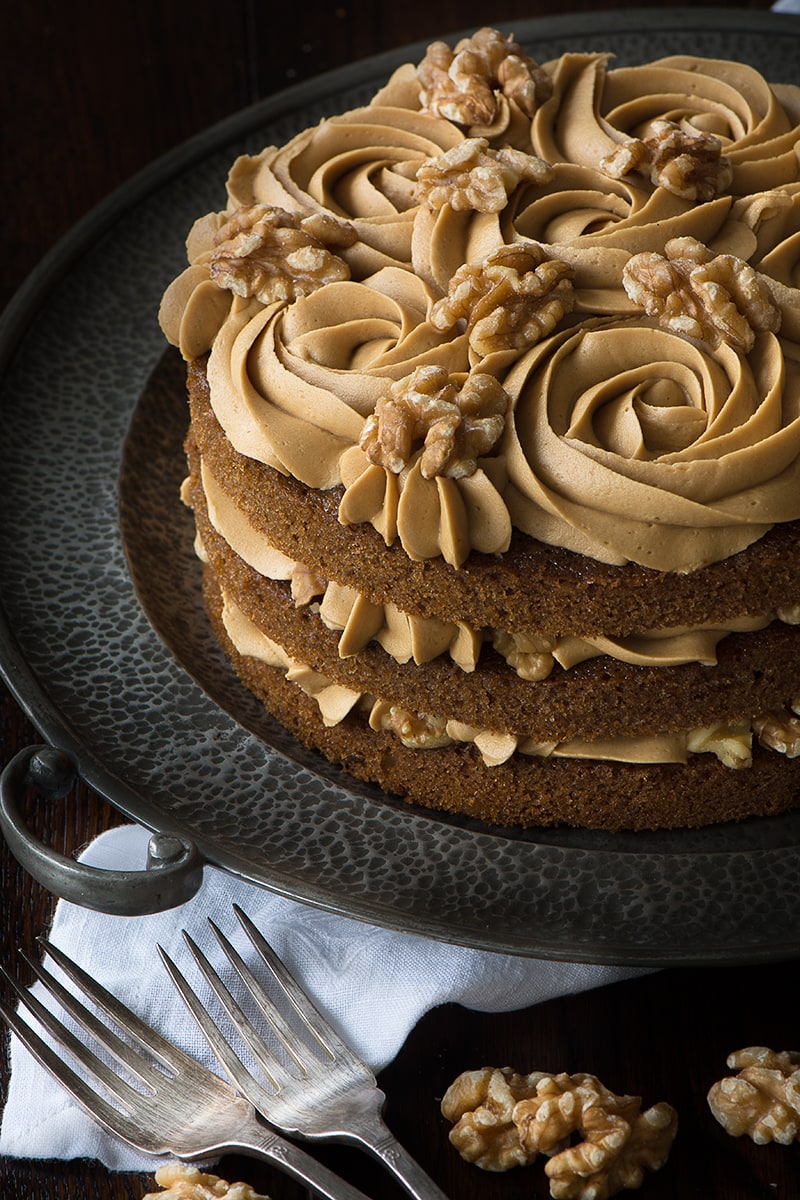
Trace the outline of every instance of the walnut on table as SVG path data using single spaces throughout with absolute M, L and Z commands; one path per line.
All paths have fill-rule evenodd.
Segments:
M 548 183 L 555 175 L 551 166 L 537 156 L 509 147 L 493 150 L 485 138 L 472 136 L 437 157 L 426 159 L 416 172 L 416 198 L 419 203 L 435 211 L 447 204 L 455 211 L 472 211 L 484 213 L 500 212 L 505 208 L 509 197 L 522 182 L 538 186 Z
M 462 1073 L 449 1087 L 441 1103 L 441 1112 L 454 1125 L 448 1137 L 464 1159 L 477 1165 L 485 1170 L 503 1172 L 514 1166 L 527 1165 L 535 1159 L 537 1151 L 530 1152 L 522 1146 L 512 1115 L 518 1102 L 536 1094 L 536 1086 L 545 1076 L 541 1071 L 522 1076 L 509 1067 L 499 1068 L 487 1067 Z
M 431 306 L 430 321 L 435 328 L 446 331 L 465 319 L 470 348 L 482 358 L 496 351 L 527 349 L 549 334 L 574 307 L 575 295 L 572 283 L 572 267 L 558 259 L 549 259 L 538 243 L 526 242 L 500 246 L 479 264 L 463 264 L 454 274 L 448 286 L 448 294 Z
M 514 1119 L 523 1146 L 552 1156 L 544 1169 L 550 1180 L 551 1195 L 558 1200 L 604 1200 L 625 1188 L 635 1188 L 641 1186 L 645 1170 L 658 1170 L 667 1159 L 677 1128 L 677 1117 L 670 1105 L 661 1102 L 642 1113 L 640 1097 L 614 1094 L 594 1076 L 587 1074 L 560 1074 L 542 1081 L 538 1086 L 536 1098 L 521 1102 L 515 1109 Z M 583 1139 L 575 1145 L 564 1145 L 574 1133 Z
M 497 30 L 486 27 L 456 44 L 454 51 L 442 41 L 432 43 L 417 69 L 421 90 L 420 100 L 423 110 L 466 127 L 491 125 L 497 110 L 496 92 L 516 103 L 528 117 L 552 94 L 552 81 L 546 72 L 509 36 L 505 37 Z
M 773 1143 L 788 1144 L 797 1139 L 800 1126 L 800 1052 L 776 1052 L 766 1047 L 755 1046 L 736 1051 L 727 1057 L 727 1066 L 739 1073 L 714 1083 L 708 1094 L 708 1104 L 715 1118 L 732 1137 L 747 1135 L 757 1144 Z
M 549 1157 L 545 1167 L 553 1200 L 604 1200 L 625 1188 L 640 1187 L 646 1170 L 655 1171 L 665 1163 L 677 1130 L 677 1115 L 671 1106 L 662 1102 L 642 1112 L 640 1097 L 614 1094 L 592 1075 L 535 1073 L 522 1077 L 506 1067 L 501 1071 L 486 1068 L 459 1076 L 443 1098 L 442 1112 L 454 1125 L 449 1137 L 463 1157 L 487 1170 L 503 1171 L 517 1165 L 529 1165 L 541 1154 Z
M 230 1183 L 215 1175 L 205 1173 L 195 1166 L 179 1162 L 164 1165 L 157 1170 L 155 1176 L 156 1182 L 162 1190 L 156 1193 L 148 1193 L 142 1200 L 269 1200 L 269 1197 L 257 1194 L 250 1185 L 240 1182 Z
M 444 367 L 428 365 L 416 368 L 408 378 L 393 383 L 387 395 L 378 401 L 372 414 L 365 420 L 360 439 L 361 447 L 370 461 L 397 475 L 407 466 L 417 447 L 423 446 L 419 469 L 426 480 L 440 475 L 459 479 L 476 473 L 478 457 L 489 453 L 502 434 L 509 402 L 507 393 L 493 376 L 476 372 L 468 375 L 461 388 Z
M 246 299 L 253 297 L 266 304 L 275 301 L 291 301 L 308 294 L 325 284 L 350 279 L 349 266 L 329 248 L 339 249 L 352 245 L 358 237 L 352 225 L 321 213 L 304 216 L 276 207 L 258 204 L 237 208 L 221 226 L 215 237 L 215 247 L 210 256 L 210 276 L 218 286 Z
M 714 135 L 700 131 L 691 131 L 669 120 L 653 121 L 651 137 L 643 139 L 631 138 L 622 142 L 600 162 L 600 169 L 612 178 L 621 179 L 632 173 L 648 175 L 652 183 L 683 199 L 702 202 L 711 200 L 729 187 L 732 179 L 731 163 L 722 153 L 722 143 Z
M 628 297 L 649 315 L 657 318 L 661 326 L 675 333 L 699 340 L 714 348 L 725 342 L 740 353 L 748 353 L 753 347 L 756 332 L 777 332 L 781 323 L 781 312 L 773 301 L 768 285 L 762 276 L 743 260 L 729 254 L 716 255 L 695 238 L 684 236 L 666 241 L 664 256 L 654 251 L 633 255 L 623 270 L 623 284 Z

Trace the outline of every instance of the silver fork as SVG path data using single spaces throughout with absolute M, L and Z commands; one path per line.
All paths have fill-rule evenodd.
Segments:
M 208 921 L 223 950 L 295 1067 L 290 1070 L 272 1051 L 207 958 L 184 930 L 184 937 L 200 969 L 266 1077 L 267 1086 L 257 1079 L 243 1062 L 169 956 L 159 947 L 163 962 L 190 1011 L 228 1075 L 268 1122 L 286 1133 L 312 1140 L 337 1140 L 356 1144 L 376 1156 L 395 1176 L 415 1200 L 447 1200 L 441 1190 L 396 1139 L 381 1118 L 386 1099 L 373 1074 L 324 1019 L 268 943 L 238 906 L 233 906 L 238 919 L 285 998 L 302 1021 L 306 1037 L 302 1039 L 213 920 Z
M 222 1079 L 159 1035 L 58 949 L 40 939 L 42 945 L 75 986 L 128 1036 L 125 1041 L 42 965 L 23 955 L 41 983 L 97 1046 L 101 1047 L 139 1083 L 138 1088 L 113 1069 L 28 990 L 16 982 L 1 966 L 0 972 L 29 1014 L 48 1031 L 62 1052 L 66 1048 L 76 1063 L 103 1088 L 105 1095 L 68 1065 L 62 1054 L 45 1041 L 18 1012 L 0 998 L 0 1016 L 41 1064 L 105 1130 L 146 1154 L 169 1154 L 183 1160 L 209 1159 L 233 1150 L 271 1163 L 329 1200 L 368 1200 L 364 1195 L 300 1149 L 269 1129 L 257 1118 L 253 1106 Z

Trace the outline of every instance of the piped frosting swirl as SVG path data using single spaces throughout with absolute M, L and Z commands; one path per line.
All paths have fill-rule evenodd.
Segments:
M 507 498 L 514 523 L 532 536 L 611 563 L 634 562 L 660 570 L 690 571 L 739 551 L 762 535 L 772 523 L 800 518 L 800 361 L 795 348 L 791 358 L 774 334 L 760 334 L 746 357 L 723 345 L 715 351 L 664 330 L 649 318 L 635 317 L 582 322 L 557 334 L 519 360 L 503 382 L 515 403 L 504 449 L 509 478 Z

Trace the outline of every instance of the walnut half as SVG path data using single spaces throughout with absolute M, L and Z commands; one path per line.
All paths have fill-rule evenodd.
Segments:
M 725 342 L 740 353 L 747 353 L 752 349 L 756 333 L 766 331 L 777 332 L 781 323 L 781 311 L 774 303 L 766 281 L 747 262 L 729 254 L 716 255 L 696 239 L 687 236 L 671 239 L 665 243 L 665 256 L 652 251 L 633 255 L 623 270 L 623 285 L 630 299 L 649 315 L 657 318 L 661 326 L 679 334 L 702 341 L 714 348 Z
M 455 211 L 472 211 L 484 213 L 500 212 L 506 207 L 509 197 L 521 182 L 540 186 L 550 181 L 554 173 L 552 168 L 538 157 L 510 147 L 493 150 L 484 137 L 466 139 L 437 158 L 426 159 L 416 173 L 416 197 L 419 203 L 433 210 L 440 210 L 446 203 Z
M 461 1073 L 447 1090 L 441 1104 L 441 1112 L 454 1125 L 448 1137 L 464 1159 L 488 1171 L 504 1172 L 514 1166 L 527 1165 L 535 1159 L 537 1150 L 530 1151 L 522 1146 L 513 1116 L 518 1101 L 535 1096 L 537 1085 L 546 1077 L 541 1071 L 522 1076 L 509 1067 L 499 1068 L 487 1067 Z
M 494 376 L 478 373 L 469 374 L 461 387 L 443 366 L 419 366 L 408 378 L 393 383 L 387 396 L 377 402 L 374 412 L 366 419 L 359 442 L 369 460 L 395 474 L 401 473 L 421 444 L 420 470 L 425 479 L 441 476 L 461 478 L 475 473 L 478 457 L 488 454 L 502 435 L 509 398 Z
M 446 720 L 430 714 L 415 714 L 389 701 L 379 700 L 373 704 L 370 714 L 370 726 L 377 731 L 389 731 L 399 738 L 403 745 L 413 749 L 431 749 L 449 745 L 451 740 L 446 731 Z
M 620 179 L 633 172 L 648 175 L 652 183 L 683 199 L 702 202 L 710 200 L 727 189 L 732 179 L 732 170 L 729 160 L 721 153 L 722 145 L 719 139 L 713 135 L 697 130 L 690 130 L 668 120 L 653 121 L 651 137 L 643 139 L 629 139 L 619 144 L 613 152 L 600 161 L 600 169 L 612 178 Z
M 355 228 L 323 213 L 304 216 L 278 208 L 259 204 L 239 208 L 229 215 L 217 233 L 209 267 L 211 278 L 218 286 L 244 298 L 254 297 L 266 304 L 275 301 L 292 301 L 313 291 L 325 284 L 350 278 L 349 266 L 329 248 L 340 248 L 352 245 L 356 238 Z
M 708 1092 L 708 1104 L 715 1118 L 732 1137 L 747 1135 L 757 1144 L 773 1143 L 788 1144 L 797 1139 L 800 1126 L 800 1052 L 775 1052 L 766 1047 L 749 1047 L 728 1055 L 727 1066 L 739 1073 L 716 1082 Z
M 677 1128 L 677 1114 L 668 1104 L 660 1103 L 642 1113 L 640 1097 L 614 1094 L 594 1076 L 558 1074 L 538 1084 L 536 1099 L 519 1102 L 513 1115 L 522 1145 L 529 1151 L 538 1149 L 551 1156 L 545 1167 L 554 1200 L 605 1200 L 623 1189 L 640 1187 L 646 1170 L 658 1170 L 667 1159 Z M 565 1144 L 574 1134 L 580 1139 L 576 1144 Z
M 453 51 L 445 42 L 433 42 L 416 70 L 421 89 L 421 103 L 424 110 L 465 127 L 491 125 L 497 108 L 497 93 L 514 102 L 529 118 L 552 92 L 552 81 L 545 71 L 510 37 L 505 37 L 497 30 L 486 27 L 458 43 Z
M 447 296 L 436 302 L 431 309 L 430 322 L 437 329 L 446 331 L 462 319 L 466 321 L 469 346 L 481 358 L 495 351 L 516 350 L 522 352 L 550 333 L 573 308 L 575 299 L 572 281 L 572 268 L 560 260 L 548 258 L 538 243 L 526 242 L 500 246 L 480 264 L 464 264 L 454 274 L 448 286 Z
M 548 1157 L 545 1168 L 553 1200 L 604 1200 L 625 1188 L 640 1187 L 646 1170 L 655 1171 L 666 1163 L 677 1129 L 677 1115 L 671 1106 L 662 1102 L 642 1112 L 640 1097 L 614 1094 L 592 1075 L 534 1073 L 522 1077 L 507 1067 L 500 1070 L 489 1068 L 463 1074 L 451 1085 L 442 1103 L 442 1114 L 455 1123 L 449 1137 L 464 1158 L 487 1170 L 500 1171 L 534 1162 L 540 1153 Z
M 800 717 L 788 708 L 770 710 L 754 719 L 753 728 L 761 745 L 784 754 L 788 758 L 794 758 L 800 755 Z
M 145 1195 L 142 1200 L 269 1200 L 268 1197 L 257 1194 L 250 1185 L 242 1182 L 229 1183 L 220 1177 L 205 1172 L 195 1166 L 180 1162 L 175 1162 L 159 1167 L 155 1175 L 156 1182 L 163 1190 Z

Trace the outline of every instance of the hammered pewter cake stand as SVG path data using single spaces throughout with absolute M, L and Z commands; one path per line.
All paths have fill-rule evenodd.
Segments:
M 796 955 L 800 914 L 800 813 L 697 831 L 614 835 L 574 830 L 507 831 L 422 811 L 353 781 L 292 740 L 239 684 L 210 634 L 202 607 L 191 515 L 179 502 L 186 414 L 182 363 L 165 345 L 156 320 L 161 293 L 184 264 L 184 237 L 197 215 L 224 206 L 224 179 L 235 156 L 283 140 L 325 116 L 366 102 L 398 63 L 422 58 L 424 44 L 379 56 L 280 93 L 209 130 L 155 163 L 86 217 L 43 262 L 8 308 L 0 332 L 0 664 L 6 682 L 58 758 L 61 767 L 34 751 L 4 773 L 4 826 L 28 866 L 58 892 L 61 867 L 43 846 L 26 850 L 20 794 L 32 779 L 55 791 L 65 761 L 118 809 L 157 834 L 153 859 L 177 857 L 191 892 L 203 861 L 290 897 L 365 921 L 486 949 L 566 960 L 652 965 L 762 961 Z M 747 60 L 773 81 L 800 80 L 800 27 L 794 18 L 726 8 L 594 13 L 589 36 L 583 14 L 515 23 L 514 34 L 540 62 L 570 50 L 613 50 L 622 65 L 677 52 Z M 146 873 L 130 909 L 154 904 Z M 103 907 L 103 896 L 88 894 L 80 901 Z

